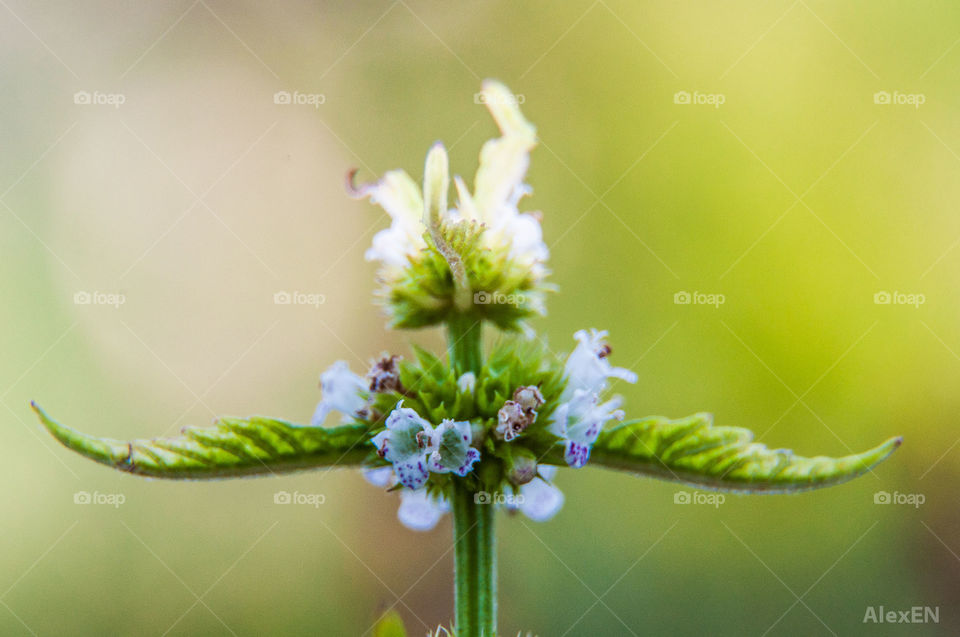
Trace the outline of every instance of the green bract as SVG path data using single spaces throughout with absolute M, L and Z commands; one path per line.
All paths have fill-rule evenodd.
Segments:
M 548 288 L 537 281 L 528 270 L 510 259 L 508 248 L 501 246 L 485 249 L 480 246 L 480 228 L 473 222 L 454 223 L 446 221 L 440 230 L 456 253 L 461 254 L 468 283 L 465 296 L 470 300 L 468 305 L 458 308 L 455 300 L 457 291 L 453 275 L 446 259 L 436 248 L 432 237 L 424 235 L 425 247 L 416 255 L 409 257 L 408 265 L 397 278 L 377 293 L 387 307 L 391 328 L 418 328 L 445 323 L 456 313 L 471 321 L 487 320 L 502 330 L 518 330 L 525 320 L 544 313 L 544 295 Z

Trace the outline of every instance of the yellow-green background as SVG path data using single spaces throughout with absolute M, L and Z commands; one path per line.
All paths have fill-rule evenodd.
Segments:
M 589 468 L 559 474 L 567 506 L 549 525 L 505 517 L 500 524 L 500 629 L 552 635 L 948 635 L 960 631 L 960 515 L 958 511 L 960 372 L 960 178 L 960 7 L 949 3 L 706 2 L 232 3 L 34 3 L 9 0 L 0 9 L 0 429 L 2 437 L 0 504 L 0 635 L 359 635 L 395 600 L 415 635 L 451 617 L 450 523 L 417 535 L 395 522 L 396 497 L 380 493 L 351 471 L 205 484 L 143 481 L 99 467 L 65 451 L 37 427 L 27 403 L 37 398 L 54 416 L 82 429 L 121 438 L 162 435 L 220 414 L 263 414 L 305 421 L 318 398 L 317 375 L 341 357 L 355 367 L 383 350 L 405 353 L 408 340 L 439 347 L 437 333 L 390 334 L 371 300 L 374 266 L 362 259 L 373 232 L 387 224 L 379 209 L 345 197 L 342 176 L 352 166 L 367 180 L 398 166 L 418 177 L 425 150 L 438 138 L 450 147 L 454 171 L 472 177 L 479 147 L 496 129 L 473 96 L 484 77 L 498 77 L 520 95 L 542 138 L 527 178 L 536 193 L 523 204 L 541 211 L 557 293 L 537 326 L 557 351 L 569 350 L 576 328 L 609 328 L 615 363 L 636 369 L 639 383 L 619 386 L 632 416 L 713 411 L 718 423 L 751 427 L 771 446 L 840 456 L 902 433 L 905 445 L 873 474 L 833 489 L 792 497 L 729 498 L 721 508 L 673 504 L 675 486 Z M 940 607 L 940 625 L 864 625 L 866 607 Z M 128 299 L 120 309 L 73 304 L 77 290 L 120 291 Z M 278 289 L 325 294 L 320 309 L 273 305 Z M 75 105 L 71 96 L 81 90 L 124 94 L 122 107 Z M 273 504 L 280 489 L 327 496 L 319 509 Z M 274 105 L 277 90 L 324 94 L 321 107 Z M 673 104 L 674 92 L 723 93 L 722 108 Z M 673 304 L 681 290 L 725 294 L 720 308 Z M 120 509 L 72 503 L 80 490 L 126 496 Z M 925 294 L 921 307 L 873 304 L 880 290 Z M 879 490 L 926 496 L 920 508 L 873 504 Z M 876 105 L 874 92 L 923 93 L 923 106 Z

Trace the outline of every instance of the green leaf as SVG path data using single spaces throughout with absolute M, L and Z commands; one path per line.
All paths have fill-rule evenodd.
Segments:
M 404 626 L 402 619 L 396 611 L 391 610 L 382 617 L 376 624 L 373 631 L 373 637 L 407 637 L 407 633 Z
M 764 445 L 753 441 L 753 433 L 745 428 L 712 426 L 712 414 L 703 413 L 672 421 L 658 416 L 625 422 L 601 433 L 591 451 L 590 464 L 628 471 L 671 481 L 683 482 L 701 488 L 750 493 L 779 493 L 800 491 L 839 484 L 865 473 L 892 453 L 901 443 L 901 437 L 891 438 L 879 446 L 863 453 L 836 458 L 820 456 L 808 458 L 795 455 L 789 450 L 771 450 Z
M 116 469 L 139 475 L 172 479 L 211 479 L 266 474 L 276 474 L 323 467 L 341 467 L 361 465 L 371 456 L 372 447 L 368 444 L 369 434 L 366 425 L 345 425 L 330 428 L 301 427 L 288 422 L 260 417 L 245 419 L 219 417 L 211 428 L 184 427 L 178 437 L 122 441 L 88 435 L 61 424 L 51 418 L 35 403 L 30 404 L 48 431 L 65 446 L 88 458 Z

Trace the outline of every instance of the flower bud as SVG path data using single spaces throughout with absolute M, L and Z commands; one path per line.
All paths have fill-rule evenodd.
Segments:
M 506 479 L 514 485 L 519 486 L 530 482 L 537 476 L 537 459 L 534 453 L 528 449 L 520 447 L 515 448 L 511 447 L 511 454 L 505 459 Z

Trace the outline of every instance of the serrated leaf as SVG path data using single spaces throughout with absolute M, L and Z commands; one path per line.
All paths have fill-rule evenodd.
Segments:
M 590 464 L 628 471 L 671 481 L 683 482 L 701 488 L 756 493 L 777 493 L 801 491 L 842 483 L 866 472 L 890 455 L 902 443 L 900 438 L 893 438 L 866 452 L 835 458 L 820 456 L 808 458 L 795 455 L 789 450 L 771 450 L 764 445 L 753 441 L 753 433 L 745 428 L 713 426 L 711 414 L 698 414 L 686 418 L 672 421 L 661 417 L 652 417 L 623 423 L 601 433 L 591 451 Z
M 330 428 L 302 427 L 283 421 L 260 417 L 246 419 L 218 418 L 213 427 L 184 427 L 178 437 L 122 441 L 88 435 L 61 424 L 49 417 L 37 404 L 31 404 L 44 426 L 63 445 L 88 458 L 116 469 L 143 476 L 173 479 L 211 479 L 266 474 L 277 474 L 324 467 L 361 465 L 370 456 L 369 433 L 366 425 L 345 425 Z

